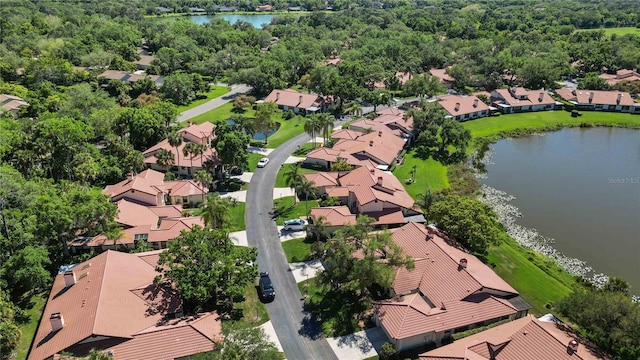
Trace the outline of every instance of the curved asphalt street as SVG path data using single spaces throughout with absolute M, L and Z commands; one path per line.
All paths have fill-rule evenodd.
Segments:
M 288 157 L 301 145 L 309 141 L 310 137 L 306 134 L 301 134 L 293 138 L 273 151 L 269 156 L 270 161 L 266 167 L 257 169 L 252 178 L 248 189 L 245 215 L 248 244 L 258 248 L 258 263 L 260 271 L 268 271 L 276 291 L 276 296 L 273 302 L 266 304 L 273 326 L 287 358 L 291 360 L 330 359 L 337 359 L 336 355 L 322 335 L 321 330 L 316 322 L 304 313 L 302 296 L 290 269 L 279 239 L 277 227 L 270 214 L 273 208 L 273 191 L 276 176 L 281 166 Z

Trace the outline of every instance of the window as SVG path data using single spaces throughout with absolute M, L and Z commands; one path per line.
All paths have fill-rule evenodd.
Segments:
M 608 110 L 615 110 L 616 106 L 614 105 L 609 105 L 608 108 Z
M 625 111 L 629 110 L 629 106 L 622 106 L 622 110 Z
M 188 197 L 183 197 L 183 200 L 182 200 L 184 204 L 188 203 L 189 202 Z
M 148 240 L 148 234 L 146 233 L 144 234 L 135 234 L 134 237 L 134 242 L 138 242 L 136 241 L 141 240 L 147 242 Z

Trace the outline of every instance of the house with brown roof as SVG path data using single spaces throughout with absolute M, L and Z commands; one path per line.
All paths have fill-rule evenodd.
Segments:
M 323 167 L 330 170 L 333 163 L 340 161 L 345 161 L 349 164 L 355 167 L 372 164 L 376 167 L 387 171 L 397 160 L 406 144 L 406 140 L 398 136 L 401 132 L 397 129 L 395 133 L 388 126 L 375 122 L 370 122 L 366 124 L 362 123 L 358 126 L 374 126 L 379 130 L 362 133 L 354 139 L 348 138 L 356 134 L 356 130 L 350 129 L 354 132 L 346 133 L 342 132 L 338 133 L 338 141 L 330 148 L 326 147 L 322 147 L 311 150 L 306 156 L 305 163 Z
M 351 225 L 356 225 L 357 223 L 356 215 L 351 213 L 347 206 L 342 205 L 340 206 L 318 207 L 311 208 L 310 211 L 309 222 L 313 224 L 313 219 L 324 218 L 325 229 L 328 233 L 332 233 L 344 226 Z
M 336 66 L 343 62 L 343 60 L 339 57 L 332 57 L 322 62 L 327 66 Z
M 214 169 L 221 164 L 214 148 L 210 146 L 211 142 L 215 139 L 214 125 L 208 121 L 201 124 L 194 124 L 188 123 L 188 127 L 182 129 L 178 131 L 183 136 L 183 143 L 177 149 L 169 144 L 168 138 L 162 141 L 143 152 L 144 161 L 148 168 L 160 171 L 166 171 L 165 168 L 157 164 L 157 159 L 156 154 L 162 149 L 169 151 L 174 155 L 174 165 L 170 170 L 177 174 L 188 175 L 192 175 L 197 171 L 208 167 Z M 188 142 L 192 142 L 200 144 L 207 145 L 205 151 L 201 154 L 193 157 L 189 154 L 185 155 L 183 151 Z
M 406 191 L 402 185 L 393 174 L 375 168 L 371 166 L 363 166 L 348 172 L 338 172 L 303 174 L 307 181 L 312 181 L 316 189 L 330 197 L 335 197 L 354 215 L 366 215 L 376 219 L 375 225 L 384 226 L 403 224 L 409 221 L 424 221 L 421 210 L 415 206 L 414 200 Z
M 117 359 L 129 360 L 150 359 L 164 360 L 182 358 L 198 353 L 216 350 L 215 342 L 223 341 L 221 323 L 215 311 L 191 316 L 184 316 L 182 312 L 182 302 L 175 289 L 166 286 L 154 284 L 154 278 L 159 274 L 156 270 L 159 252 L 155 251 L 136 254 L 112 251 L 107 251 L 86 261 L 65 269 L 56 276 L 28 356 L 29 360 L 55 359 L 63 352 L 75 357 L 86 357 L 91 349 L 95 349 Z
M 29 104 L 21 98 L 13 95 L 5 94 L 0 94 L 0 112 L 8 112 L 12 113 L 14 118 L 17 118 L 18 112 L 21 108 L 29 106 Z
M 544 89 L 536 90 L 530 90 L 520 87 L 513 87 L 508 89 L 497 89 L 492 92 L 490 98 L 493 105 L 503 113 L 513 113 L 535 111 L 554 110 L 556 107 L 556 102 Z
M 448 74 L 447 73 L 447 68 L 438 69 L 434 68 L 429 69 L 429 73 L 433 76 L 437 77 L 440 81 L 440 83 L 444 85 L 447 89 L 451 89 L 455 80 L 455 79 Z
M 151 64 L 155 58 L 154 56 L 149 54 L 147 50 L 142 48 L 138 48 L 137 51 L 137 55 L 141 58 L 133 62 L 137 67 L 138 70 L 146 70 Z
M 404 139 L 410 139 L 414 136 L 413 127 L 414 122 L 413 117 L 407 115 L 406 111 L 402 109 L 389 107 L 377 112 L 377 117 L 373 119 L 368 119 L 364 118 L 349 124 L 349 129 L 366 133 L 374 131 L 383 130 L 382 128 L 385 127 L 396 135 Z
M 599 75 L 599 77 L 605 80 L 608 85 L 612 86 L 617 84 L 621 82 L 627 82 L 631 83 L 640 81 L 640 73 L 638 73 L 637 69 L 632 70 L 628 69 L 621 69 L 616 72 L 616 74 L 612 74 L 604 73 Z
M 297 114 L 303 114 L 321 112 L 325 110 L 329 104 L 327 100 L 321 96 L 317 94 L 302 93 L 292 89 L 288 89 L 284 90 L 280 89 L 275 89 L 262 101 L 267 102 L 275 102 L 279 108 L 285 111 L 289 111 L 290 110 Z
M 121 71 L 119 70 L 106 70 L 98 76 L 99 80 L 101 79 L 109 81 L 112 80 L 118 80 L 132 85 L 136 82 L 145 78 L 151 79 L 157 87 L 161 87 L 164 82 L 164 77 L 157 75 L 149 75 L 142 73 Z
M 575 332 L 561 322 L 549 322 L 541 321 L 530 315 L 461 339 L 442 347 L 420 354 L 418 360 L 467 360 L 471 359 L 484 360 L 519 360 L 524 358 L 531 359 L 566 360 L 587 360 L 606 359 L 574 337 Z
M 438 104 L 444 108 L 449 114 L 447 117 L 451 118 L 457 121 L 465 121 L 478 118 L 485 117 L 490 115 L 490 108 L 477 97 L 473 95 L 468 96 L 450 95 L 441 97 L 438 101 Z
M 566 101 L 574 104 L 577 110 L 613 111 L 619 112 L 640 113 L 640 104 L 635 103 L 628 92 L 614 91 L 585 90 L 575 89 L 575 90 L 564 88 L 555 90 L 556 94 Z
M 450 245 L 434 230 L 429 231 L 421 224 L 410 222 L 402 227 L 391 230 L 394 242 L 402 248 L 405 254 L 414 258 L 415 267 L 412 271 L 402 267 L 397 270 L 392 287 L 387 289 L 391 299 L 376 302 L 374 318 L 377 325 L 381 328 L 398 351 L 402 351 L 431 343 L 439 344 L 455 333 L 490 324 L 497 321 L 509 319 L 513 320 L 527 315 L 530 306 L 519 296 L 518 292 L 503 280 L 490 268 L 474 256 Z
M 255 11 L 260 12 L 268 12 L 273 11 L 273 6 L 269 4 L 264 4 L 266 5 L 260 5 L 256 7 Z

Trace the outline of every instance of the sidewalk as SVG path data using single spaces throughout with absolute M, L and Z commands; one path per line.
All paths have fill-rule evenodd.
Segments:
M 219 97 L 212 99 L 205 103 L 185 111 L 178 115 L 177 122 L 181 122 L 185 121 L 209 111 L 227 103 L 233 100 L 237 95 L 245 93 L 252 89 L 251 87 L 246 85 L 233 85 L 231 91 Z

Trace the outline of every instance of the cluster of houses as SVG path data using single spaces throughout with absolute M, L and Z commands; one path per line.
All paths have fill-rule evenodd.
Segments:
M 29 106 L 29 104 L 21 98 L 13 95 L 5 94 L 0 94 L 0 112 L 4 112 L 11 113 L 14 118 L 17 118 L 19 110 L 25 107 Z

